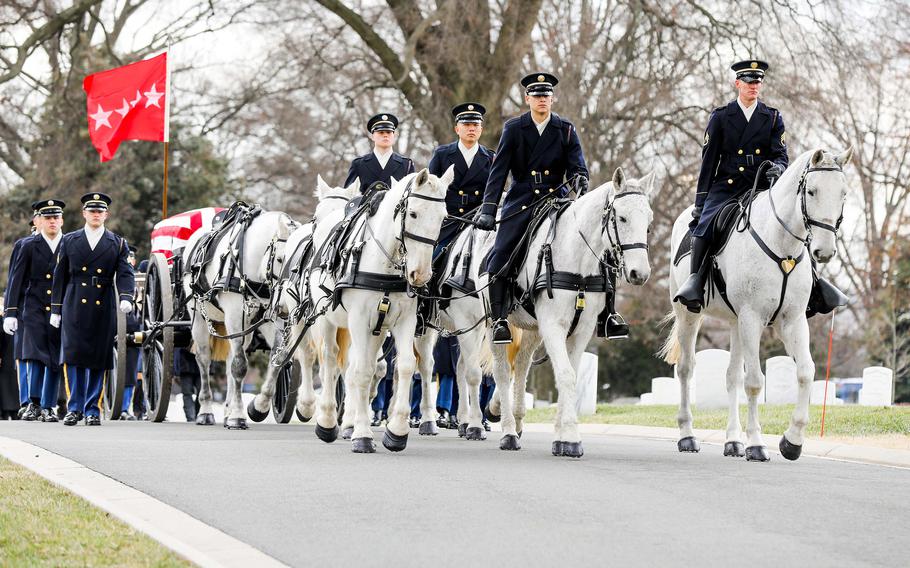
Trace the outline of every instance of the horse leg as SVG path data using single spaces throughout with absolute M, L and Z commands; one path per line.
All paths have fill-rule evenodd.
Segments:
M 583 452 L 577 426 L 577 415 L 576 402 L 577 398 L 576 381 L 576 373 L 568 352 L 566 336 L 567 330 L 554 324 L 550 326 L 542 325 L 542 338 L 552 365 L 558 394 L 557 403 L 557 416 L 555 426 L 555 438 L 552 445 L 552 452 L 554 456 L 582 457 Z
M 483 411 L 480 407 L 480 386 L 482 379 L 481 370 L 477 363 L 481 349 L 484 336 L 481 330 L 475 329 L 463 335 L 459 340 L 460 354 L 457 366 L 456 381 L 459 392 L 459 404 L 458 411 L 459 431 L 464 430 L 464 435 L 467 440 L 485 440 L 486 436 L 483 424 Z
M 516 430 L 520 438 L 523 430 L 523 419 L 526 414 L 526 407 L 525 398 L 527 379 L 534 353 L 540 343 L 540 336 L 537 331 L 523 330 L 519 349 L 515 354 L 511 365 L 513 374 L 512 389 L 512 398 L 514 405 L 513 413 L 516 421 Z
M 352 343 L 349 352 L 349 362 L 345 377 L 346 392 L 345 405 L 353 407 L 354 414 L 353 421 L 353 430 L 351 435 L 352 453 L 375 453 L 375 445 L 373 441 L 373 433 L 370 427 L 370 393 L 377 367 L 376 356 L 382 338 L 372 337 L 368 330 L 367 323 L 363 322 L 359 325 L 351 324 Z M 405 418 L 405 426 L 407 429 L 407 422 Z
M 406 448 L 409 429 L 408 419 L 410 414 L 410 387 L 413 375 L 416 369 L 416 359 L 413 347 L 413 331 L 406 331 L 414 329 L 409 325 L 396 325 L 392 332 L 397 349 L 397 354 L 395 376 L 395 387 L 393 392 L 388 421 L 382 443 L 389 450 L 395 452 L 401 451 Z
M 206 325 L 201 317 L 194 317 L 191 330 L 196 351 L 196 357 L 201 377 L 201 384 L 198 398 L 200 409 L 196 419 L 196 425 L 215 425 L 215 420 L 212 405 L 213 398 L 210 380 L 211 348 L 209 342 L 211 338 Z
M 421 377 L 421 422 L 419 428 L 419 435 L 438 435 L 438 429 L 436 423 L 438 417 L 435 408 L 435 403 L 432 396 L 432 376 L 434 364 L 433 350 L 438 334 L 429 332 L 414 341 L 419 354 L 417 364 L 419 373 Z
M 279 375 L 278 368 L 271 364 L 270 361 L 266 371 L 266 375 L 259 393 L 251 400 L 246 409 L 248 417 L 255 422 L 261 422 L 266 419 L 269 415 L 276 388 L 277 380 Z
M 784 343 L 787 353 L 795 360 L 797 369 L 798 391 L 797 403 L 791 418 L 790 425 L 781 438 L 779 449 L 784 458 L 794 461 L 800 457 L 806 428 L 809 421 L 809 407 L 812 382 L 814 378 L 815 366 L 809 346 L 809 331 L 807 318 L 801 313 L 791 320 L 785 320 L 780 326 L 780 335 Z
M 738 327 L 734 324 L 731 329 L 730 358 L 726 376 L 726 382 L 729 404 L 728 421 L 724 451 L 724 456 L 743 457 L 745 452 L 741 438 L 742 432 L 739 411 L 739 388 L 743 383 L 744 367 Z
M 701 321 L 701 316 L 690 314 L 687 309 L 675 307 L 676 319 L 675 331 L 680 345 L 679 360 L 677 364 L 677 373 L 680 384 L 680 404 L 677 419 L 680 435 L 678 442 L 678 451 L 683 452 L 697 452 L 701 449 L 692 429 L 693 417 L 691 410 L 690 391 L 690 382 L 694 373 L 695 357 L 695 347 L 698 331 Z
M 318 398 L 316 409 L 315 434 L 321 440 L 327 443 L 333 442 L 337 439 L 339 431 L 337 424 L 337 415 L 335 395 L 335 382 L 339 371 L 338 358 L 339 350 L 336 337 L 338 328 L 326 322 L 320 326 L 318 335 L 321 339 L 322 347 L 320 353 L 320 375 L 322 390 Z
M 511 369 L 506 350 L 506 346 L 493 344 L 491 348 L 493 355 L 493 373 L 497 392 L 501 393 L 499 398 L 502 435 L 499 449 L 509 451 L 521 450 L 521 446 L 517 433 L 515 419 L 512 411 L 511 390 Z
M 758 397 L 764 385 L 764 376 L 761 370 L 759 351 L 763 326 L 758 316 L 750 311 L 745 311 L 738 316 L 739 335 L 745 367 L 745 389 L 748 401 L 747 445 L 745 453 L 747 461 L 770 461 L 770 456 L 763 441 L 758 414 Z
M 300 416 L 302 421 L 307 422 L 312 418 L 315 413 L 316 396 L 313 384 L 313 368 L 316 358 L 316 354 L 313 345 L 305 338 L 297 348 L 295 358 L 300 362 L 301 376 L 301 381 L 298 393 L 298 397 L 296 409 Z
M 246 338 L 239 337 L 229 340 L 230 350 L 226 366 L 228 370 L 229 396 L 226 402 L 227 406 L 224 425 L 227 429 L 247 429 L 247 425 L 242 402 L 242 385 L 248 369 L 248 363 L 245 351 Z M 229 336 L 242 331 L 244 322 L 242 300 L 238 300 L 234 308 L 226 302 L 222 304 L 225 308 L 225 327 Z

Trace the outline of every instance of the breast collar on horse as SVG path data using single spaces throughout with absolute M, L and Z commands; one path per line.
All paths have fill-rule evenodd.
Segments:
M 375 336 L 379 335 L 391 303 L 389 297 L 390 293 L 413 293 L 404 274 L 407 260 L 407 241 L 411 240 L 432 246 L 436 244 L 437 239 L 415 234 L 407 230 L 406 217 L 409 199 L 414 198 L 444 204 L 445 199 L 413 192 L 413 176 L 409 181 L 394 209 L 393 218 L 400 217 L 400 233 L 395 237 L 399 244 L 397 254 L 400 260 L 395 261 L 395 255 L 386 250 L 376 237 L 367 217 L 357 237 L 363 237 L 366 233 L 372 239 L 388 262 L 398 272 L 394 274 L 366 272 L 359 269 L 360 258 L 366 241 L 362 239 L 348 248 L 349 263 L 344 278 L 337 283 L 333 292 L 333 308 L 341 303 L 341 292 L 347 288 L 362 289 L 383 292 L 383 296 L 377 307 L 379 317 L 371 333 Z
M 772 188 L 768 190 L 769 201 L 775 217 L 788 234 L 804 245 L 800 253 L 795 259 L 791 256 L 783 257 L 776 254 L 761 238 L 750 224 L 751 200 L 749 207 L 742 212 L 745 224 L 742 230 L 747 229 L 762 251 L 775 262 L 782 275 L 782 283 L 779 304 L 765 326 L 773 325 L 782 308 L 786 293 L 789 277 L 792 271 L 801 261 L 805 255 L 806 250 L 812 240 L 812 225 L 836 234 L 843 220 L 843 211 L 833 226 L 814 219 L 809 215 L 806 204 L 807 178 L 809 173 L 824 171 L 832 171 L 843 172 L 842 167 L 835 166 L 811 167 L 808 162 L 800 177 L 797 191 L 800 201 L 801 213 L 806 236 L 802 238 L 796 234 L 779 215 L 774 204 Z M 730 310 L 736 315 L 736 311 L 727 297 L 725 283 L 716 264 L 713 271 L 718 282 L 722 298 Z M 772 162 L 766 161 L 759 166 L 753 188 L 754 193 L 759 177 Z
M 545 289 L 549 299 L 553 298 L 552 289 L 577 290 L 575 309 L 567 336 L 572 336 L 585 308 L 585 292 L 598 293 L 615 292 L 612 288 L 611 279 L 607 277 L 607 270 L 618 272 L 624 269 L 624 251 L 635 249 L 649 250 L 649 244 L 640 242 L 622 243 L 619 235 L 615 212 L 615 201 L 626 196 L 638 195 L 647 196 L 644 192 L 630 191 L 616 195 L 603 209 L 601 226 L 602 232 L 606 233 L 610 246 L 600 256 L 595 252 L 580 229 L 576 230 L 588 249 L 598 261 L 600 275 L 583 276 L 577 273 L 554 270 L 551 247 L 556 234 L 556 227 L 559 215 L 568 207 L 560 207 L 558 203 L 553 205 L 550 214 L 550 223 L 547 236 L 538 255 L 537 267 L 531 289 L 522 303 L 525 308 L 533 314 L 533 294 Z M 542 264 L 546 272 L 541 274 Z

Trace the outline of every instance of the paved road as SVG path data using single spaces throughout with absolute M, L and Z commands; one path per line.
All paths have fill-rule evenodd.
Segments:
M 704 445 L 700 454 L 678 454 L 673 442 L 599 436 L 585 439 L 585 458 L 575 461 L 549 456 L 549 435 L 526 433 L 520 453 L 500 452 L 495 434 L 485 442 L 466 442 L 448 430 L 435 439 L 413 436 L 405 453 L 352 454 L 343 440 L 328 446 L 316 439 L 310 425 L 255 425 L 245 433 L 181 423 L 107 423 L 101 428 L 1 422 L 0 436 L 16 437 L 72 459 L 160 499 L 293 566 L 314 566 L 325 562 L 337 566 L 433 566 L 551 566 L 555 565 L 720 566 L 741 565 L 906 566 L 907 506 L 910 501 L 910 471 L 804 457 L 793 464 L 774 454 L 770 463 L 760 464 L 722 457 L 720 446 Z

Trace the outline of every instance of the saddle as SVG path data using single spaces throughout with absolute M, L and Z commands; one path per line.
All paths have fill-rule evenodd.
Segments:
M 328 271 L 336 275 L 343 271 L 346 263 L 345 246 L 355 230 L 358 220 L 365 215 L 368 218 L 374 216 L 387 193 L 388 187 L 381 182 L 375 182 L 361 195 L 353 199 L 345 206 L 344 217 L 331 229 L 327 238 L 325 248 L 320 255 L 321 261 Z
M 708 253 L 709 257 L 716 256 L 722 252 L 725 247 L 734 228 L 749 205 L 748 194 L 740 197 L 732 198 L 722 204 L 720 209 L 712 220 L 713 237 L 711 247 Z M 681 260 L 691 253 L 692 241 L 692 229 L 690 228 L 687 234 L 681 241 L 674 256 L 673 264 L 678 265 Z

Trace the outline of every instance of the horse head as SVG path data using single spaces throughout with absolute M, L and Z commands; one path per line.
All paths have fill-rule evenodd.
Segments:
M 328 185 L 323 179 L 321 175 L 317 175 L 317 186 L 314 195 L 317 200 L 317 205 L 314 212 L 314 221 L 318 221 L 322 217 L 329 212 L 337 210 L 359 194 L 360 186 L 359 178 L 356 178 L 348 187 L 333 187 Z
M 446 192 L 454 177 L 454 165 L 450 167 L 440 178 L 431 174 L 424 168 L 414 175 L 403 190 L 395 211 L 396 221 L 400 227 L 399 241 L 405 254 L 405 275 L 410 285 L 416 287 L 424 286 L 432 277 L 432 256 L 442 225 L 447 213 L 445 202 Z M 404 182 L 392 182 L 396 185 Z
M 655 184 L 655 172 L 636 179 L 627 178 L 621 167 L 615 170 L 612 180 L 612 191 L 608 193 L 604 216 L 604 230 L 607 235 L 608 248 L 612 249 L 613 260 L 621 266 L 625 278 L 631 285 L 642 285 L 649 279 L 651 271 L 647 244 L 653 218 L 650 200 Z
M 836 253 L 836 233 L 842 219 L 844 205 L 848 188 L 843 168 L 852 158 L 853 150 L 852 146 L 838 155 L 818 149 L 813 152 L 799 182 L 798 192 L 802 201 L 802 211 L 807 230 L 812 234 L 809 243 L 809 252 L 816 261 L 826 264 Z

